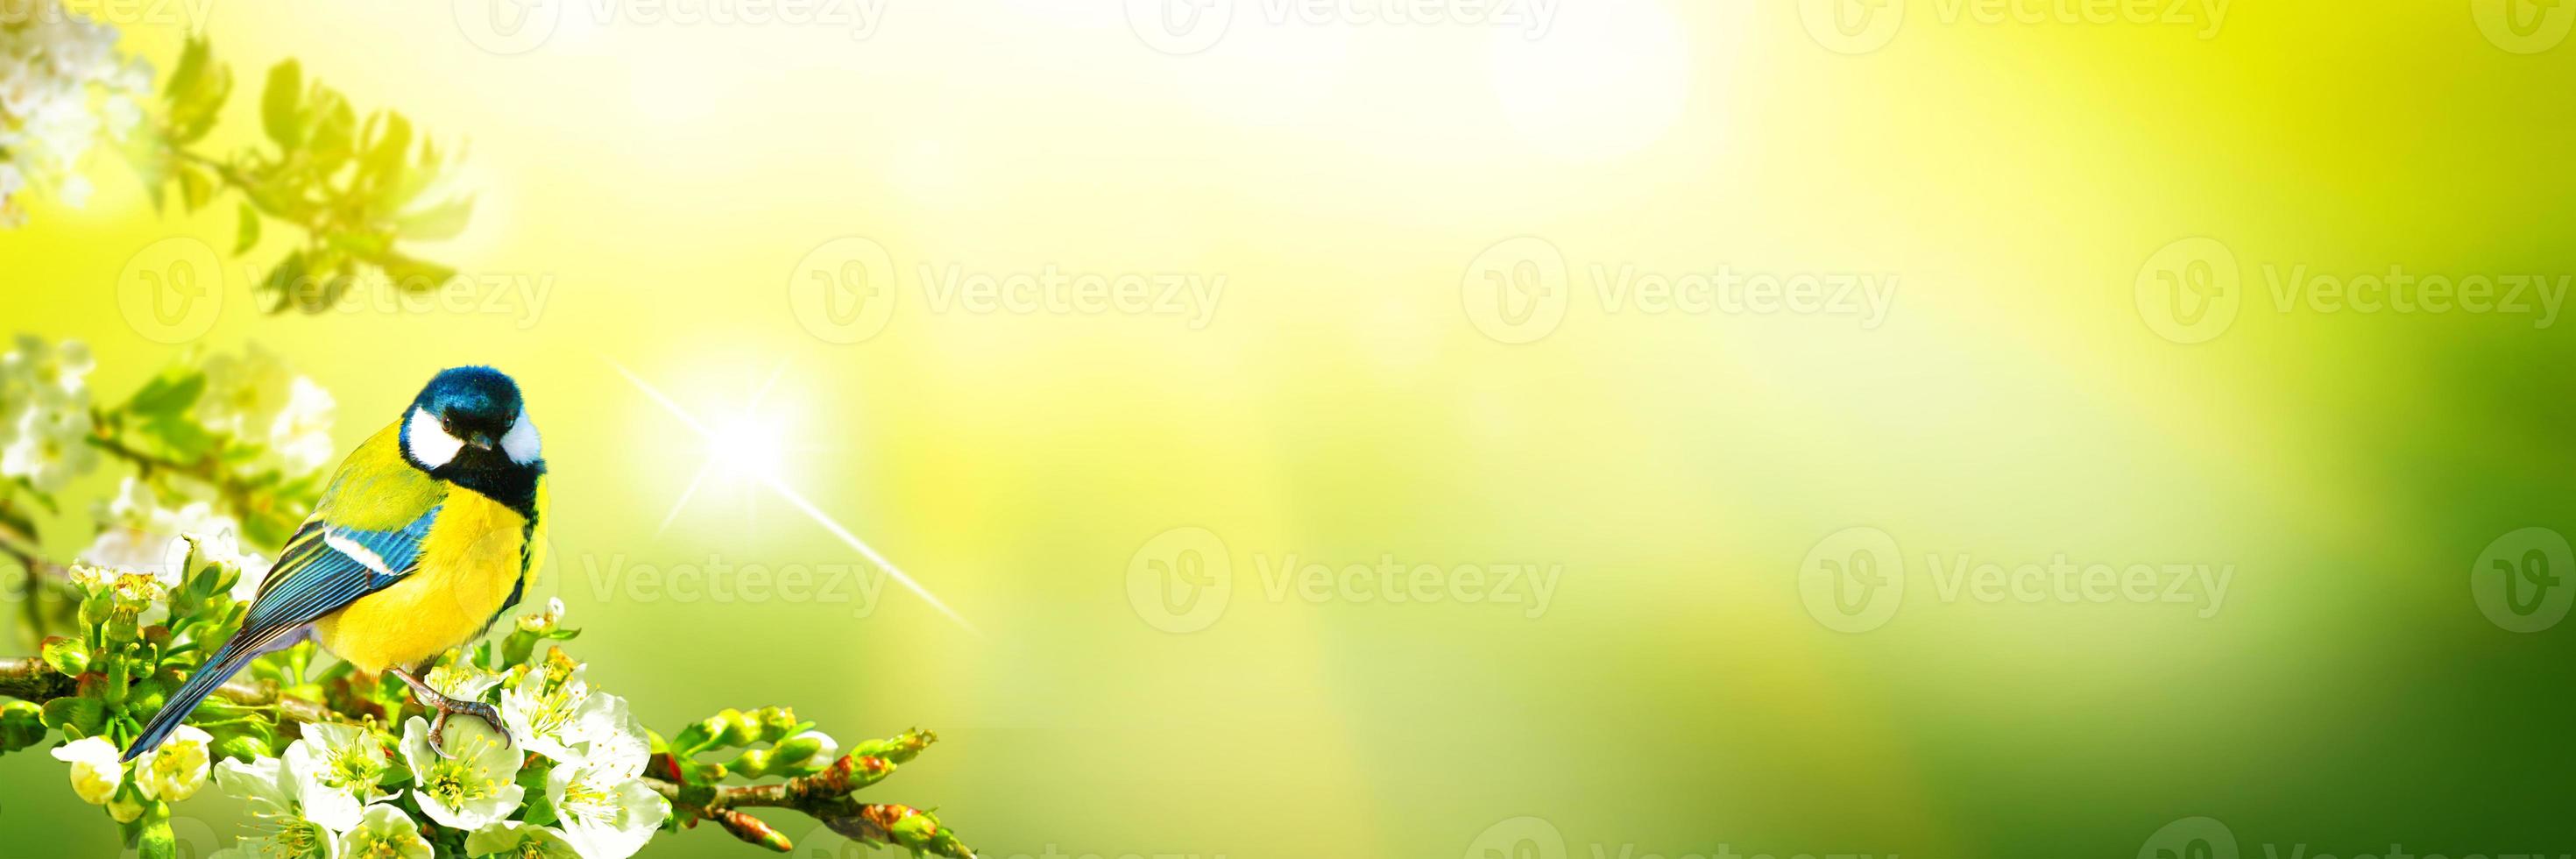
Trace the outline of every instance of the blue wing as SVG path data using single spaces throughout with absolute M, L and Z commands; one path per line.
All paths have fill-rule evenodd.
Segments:
M 124 752 L 121 759 L 130 761 L 161 743 L 204 698 L 249 660 L 273 648 L 292 643 L 308 624 L 366 595 L 391 586 L 419 568 L 421 546 L 441 508 L 433 506 L 410 523 L 396 530 L 354 529 L 326 524 L 320 517 L 306 523 L 289 542 L 253 602 L 239 631 L 178 689 L 172 693 Z
M 419 568 L 421 546 L 441 509 L 434 506 L 406 526 L 393 530 L 362 530 L 333 525 L 320 521 L 308 522 L 287 545 L 248 613 L 243 631 L 282 629 L 309 623 L 366 595 L 391 586 Z

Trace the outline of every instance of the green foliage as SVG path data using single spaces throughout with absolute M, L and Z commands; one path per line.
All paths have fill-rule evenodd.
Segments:
M 410 119 L 391 110 L 360 113 L 341 92 L 306 76 L 297 60 L 286 60 L 269 69 L 258 101 L 263 144 L 220 158 L 201 149 L 233 87 L 230 69 L 215 59 L 205 38 L 191 38 L 163 90 L 162 109 L 147 133 L 137 134 L 128 152 L 160 207 L 174 188 L 184 209 L 196 212 L 226 190 L 240 194 L 234 254 L 249 254 L 261 243 L 266 219 L 301 228 L 302 241 L 271 267 L 257 288 L 268 309 L 318 312 L 333 306 L 362 277 L 383 277 L 402 290 L 431 291 L 455 276 L 455 269 L 413 255 L 403 247 L 406 242 L 442 240 L 460 233 L 471 216 L 473 199 L 439 192 L 458 159 L 415 131 Z

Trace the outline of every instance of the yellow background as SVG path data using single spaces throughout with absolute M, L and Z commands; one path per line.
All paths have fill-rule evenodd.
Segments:
M 2571 528 L 2569 327 L 2520 315 L 2327 313 L 2274 307 L 2264 270 L 2569 273 L 2576 45 L 2520 56 L 2482 37 L 2468 3 L 2235 2 L 2212 39 L 2190 26 L 1982 22 L 1915 0 L 1891 42 L 1858 56 L 1827 50 L 1790 2 L 1568 1 L 1541 39 L 1491 25 L 1267 22 L 1245 5 L 1218 45 L 1177 58 L 1148 47 L 1116 2 L 891 2 L 871 27 L 583 22 L 585 6 L 532 52 L 496 56 L 462 34 L 478 4 L 215 4 L 200 23 L 240 81 L 219 142 L 248 144 L 262 69 L 289 56 L 364 107 L 397 107 L 442 140 L 468 139 L 476 218 L 461 239 L 420 249 L 476 278 L 552 283 L 541 308 L 260 314 L 247 277 L 291 246 L 283 228 L 229 268 L 208 347 L 265 343 L 336 394 L 343 448 L 390 420 L 437 367 L 489 362 L 522 381 L 555 474 L 555 574 L 594 677 L 664 732 L 720 707 L 788 703 L 846 741 L 920 724 L 944 740 L 869 796 L 933 807 L 986 855 L 1475 856 L 1498 821 L 1541 817 L 1574 856 L 1843 853 L 1920 856 L 2127 856 L 2171 820 L 2215 816 L 2243 843 L 2336 853 L 2570 850 L 2567 628 L 2520 636 L 2491 625 L 2470 598 L 2469 571 L 2491 539 L 2525 525 Z M 8 327 L 93 343 L 100 391 L 123 394 L 179 349 L 140 337 L 114 297 L 126 262 L 167 234 L 230 246 L 231 207 L 155 215 L 126 167 L 104 155 L 85 211 L 38 203 L 32 225 L 0 234 L 0 314 Z M 741 480 L 712 480 L 662 529 L 705 447 L 615 373 L 619 364 L 720 422 L 776 371 L 763 411 L 788 449 L 783 478 L 926 584 L 981 631 L 970 634 L 891 584 L 876 605 L 639 597 L 613 565 L 856 564 L 854 554 L 777 498 Z M 1926 554 L 2010 565 L 2045 560 L 2235 565 L 2226 604 L 2207 620 L 2185 606 L 1933 601 Z M 1882 326 L 1838 315 L 1610 312 L 1592 289 L 1591 265 L 1661 272 L 1875 273 L 1900 278 Z M 1193 273 L 1227 280 L 1213 318 L 937 310 L 917 277 L 921 264 L 980 272 Z M 1259 570 L 1290 555 L 1321 563 L 1562 564 L 1553 603 L 1535 619 L 1509 607 L 1269 597 Z M 1913 592 L 1890 624 L 1860 635 L 1825 629 L 1799 600 L 1801 559 L 1829 533 L 1881 527 L 1903 547 Z M 2243 265 L 2242 310 L 2210 343 L 2174 344 L 2142 321 L 2135 283 L 2157 249 L 2192 235 L 2219 238 Z M 889 249 L 897 303 L 882 333 L 855 345 L 815 337 L 789 293 L 808 252 L 846 235 Z M 1231 559 L 1232 599 L 1205 630 L 1167 633 L 1128 599 L 1130 563 L 1155 535 L 1187 525 L 1215 533 Z M 1528 344 L 1499 343 L 1469 320 L 1478 255 L 1516 235 L 1544 239 L 1570 266 L 1562 323 Z M 0 760 L 0 828 L 77 856 L 114 852 L 113 830 L 62 787 L 60 765 L 33 752 Z M 645 856 L 750 855 L 710 829 L 662 837 Z M 182 27 L 134 23 L 126 43 L 168 68 Z M 181 809 L 229 833 L 230 799 Z

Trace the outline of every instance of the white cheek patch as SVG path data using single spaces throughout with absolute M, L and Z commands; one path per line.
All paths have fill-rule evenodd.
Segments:
M 512 462 L 523 465 L 536 461 L 542 452 L 539 434 L 524 410 L 518 416 L 512 427 L 500 438 L 499 445 Z
M 439 468 L 450 462 L 464 446 L 463 442 L 446 433 L 436 418 L 424 409 L 416 408 L 406 423 L 403 440 L 406 451 L 417 461 L 431 469 Z

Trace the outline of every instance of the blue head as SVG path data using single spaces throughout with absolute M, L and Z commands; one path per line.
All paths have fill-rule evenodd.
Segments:
M 511 504 L 532 493 L 536 476 L 545 472 L 539 436 L 528 416 L 518 386 L 509 376 L 489 367 L 469 366 L 443 370 L 419 392 L 402 422 L 402 450 L 407 461 L 424 471 Z

